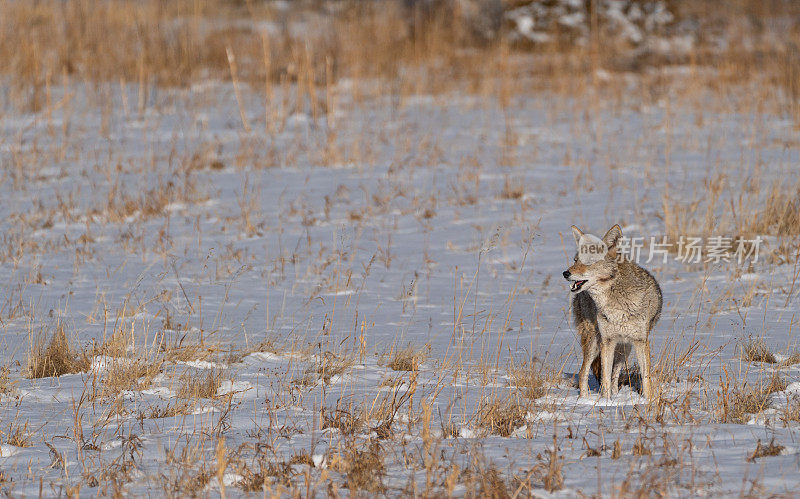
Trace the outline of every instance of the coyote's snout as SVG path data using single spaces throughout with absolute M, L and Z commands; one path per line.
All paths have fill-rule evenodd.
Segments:
M 580 396 L 588 396 L 588 374 L 591 369 L 601 385 L 601 394 L 607 397 L 617 392 L 620 371 L 633 345 L 639 363 L 642 383 L 642 395 L 648 399 L 652 397 L 650 373 L 650 357 L 649 334 L 659 318 L 662 305 L 662 296 L 660 288 L 654 277 L 641 267 L 618 254 L 617 245 L 622 235 L 620 225 L 614 225 L 602 239 L 584 233 L 573 225 L 572 230 L 578 248 L 573 263 L 562 275 L 570 284 L 574 320 L 581 340 L 583 359 L 579 375 Z
M 570 289 L 573 293 L 577 293 L 581 290 L 583 286 L 589 280 L 574 280 L 571 278 L 572 274 L 569 270 L 563 272 L 564 279 L 571 281 L 571 285 Z

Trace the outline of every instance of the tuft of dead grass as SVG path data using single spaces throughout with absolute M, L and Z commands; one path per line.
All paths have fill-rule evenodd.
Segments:
M 800 352 L 792 350 L 788 354 L 786 358 L 779 363 L 783 366 L 790 366 L 800 364 Z
M 99 345 L 95 344 L 92 349 L 94 354 L 108 355 L 109 356 L 119 358 L 125 357 L 133 345 L 134 340 L 132 335 L 132 331 L 128 332 L 121 328 L 119 329 L 115 329 L 111 335 L 103 339 L 103 343 Z
M 774 437 L 768 445 L 763 445 L 760 439 L 758 439 L 756 448 L 753 452 L 747 459 L 747 461 L 752 462 L 759 458 L 772 456 L 776 456 L 781 454 L 785 447 L 781 445 L 775 444 Z
M 756 236 L 774 236 L 777 240 L 773 246 L 759 245 L 759 259 L 766 258 L 777 263 L 789 263 L 796 259 L 796 245 L 793 241 L 800 233 L 800 197 L 797 193 L 800 188 L 800 182 L 773 182 L 769 184 L 760 176 L 750 178 L 746 184 L 739 184 L 733 181 L 725 173 L 706 179 L 706 190 L 702 194 L 696 191 L 688 197 L 678 199 L 665 190 L 661 198 L 664 215 L 665 234 L 674 251 L 680 251 L 678 244 L 682 236 L 712 237 L 726 235 L 728 245 L 726 249 L 731 261 L 738 261 L 737 251 L 741 251 L 742 263 L 753 260 L 756 245 L 752 242 Z M 732 196 L 738 200 L 734 206 L 729 200 Z
M 383 482 L 383 478 L 386 472 L 384 461 L 384 452 L 378 441 L 372 441 L 363 449 L 359 449 L 357 445 L 347 445 L 344 449 L 330 457 L 330 467 L 337 472 L 345 474 L 345 487 L 352 493 L 362 491 L 374 494 L 386 492 L 386 487 Z
M 89 210 L 90 216 L 110 223 L 122 223 L 138 220 L 144 221 L 163 216 L 168 206 L 173 203 L 197 204 L 208 200 L 208 195 L 202 191 L 194 175 L 187 173 L 185 175 L 175 174 L 168 179 L 160 179 L 152 188 L 128 193 L 119 183 L 111 184 L 107 197 Z M 120 318 L 130 317 L 139 312 L 136 308 L 126 310 L 120 310 Z
M 299 386 L 308 387 L 314 386 L 320 381 L 327 385 L 334 377 L 342 375 L 354 362 L 345 356 L 340 356 L 328 351 L 318 356 L 316 364 L 305 370 L 302 376 L 293 380 L 292 383 Z
M 10 425 L 6 432 L 4 432 L 4 439 L 7 444 L 17 447 L 27 448 L 33 446 L 32 441 L 33 433 L 29 430 L 29 426 L 27 421 L 21 424 L 15 420 Z
M 531 399 L 537 399 L 543 396 L 547 393 L 547 389 L 553 377 L 551 371 L 533 362 L 525 362 L 519 366 L 512 365 L 509 369 L 509 375 L 511 379 L 511 384 L 525 397 Z
M 265 459 L 259 459 L 257 463 L 257 469 L 252 468 L 243 463 L 239 465 L 238 473 L 243 478 L 237 483 L 237 487 L 241 489 L 245 492 L 263 492 L 274 487 L 279 486 L 289 490 L 292 485 L 292 480 L 297 473 L 293 470 L 293 461 L 276 461 Z
M 233 364 L 242 362 L 244 358 L 253 353 L 271 353 L 277 355 L 281 355 L 281 349 L 276 339 L 266 339 L 255 345 L 236 350 L 231 351 L 225 356 L 224 360 L 229 364 Z
M 41 331 L 30 343 L 26 368 L 24 372 L 26 377 L 31 378 L 57 377 L 62 375 L 87 371 L 90 365 L 90 360 L 85 352 L 78 352 L 73 349 L 67 338 L 63 325 L 59 324 L 48 342 L 46 335 Z
M 800 396 L 793 394 L 788 397 L 787 404 L 781 411 L 780 418 L 784 425 L 788 426 L 791 423 L 800 423 Z
M 563 463 L 559 456 L 557 439 L 556 435 L 553 435 L 553 449 L 548 450 L 549 457 L 548 470 L 543 479 L 544 489 L 551 493 L 563 488 L 564 478 L 562 470 L 563 468 Z
M 749 362 L 758 362 L 774 364 L 778 362 L 762 338 L 757 338 L 749 337 L 747 341 L 740 346 L 742 360 Z
M 800 235 L 800 194 L 797 190 L 787 189 L 785 182 L 775 182 L 772 186 L 769 193 L 765 198 L 764 204 L 757 211 L 752 220 L 750 232 L 760 234 L 772 234 L 780 236 L 795 236 Z
M 102 378 L 101 389 L 99 395 L 104 396 L 115 396 L 124 391 L 130 390 L 139 391 L 146 389 L 152 385 L 153 380 L 162 370 L 163 362 L 159 360 L 153 360 L 146 358 L 133 359 L 129 361 L 124 358 L 112 362 L 108 369 L 103 373 Z
M 771 402 L 771 396 L 773 393 L 785 390 L 788 385 L 787 381 L 776 372 L 771 376 L 767 382 L 753 387 L 746 386 L 733 389 L 730 397 L 723 397 L 721 418 L 721 422 L 746 423 L 748 419 L 748 415 L 760 413 L 770 406 Z
M 183 446 L 178 449 L 165 449 L 166 457 L 165 467 L 159 475 L 159 482 L 166 497 L 197 497 L 202 495 L 202 491 L 209 483 L 213 475 L 202 460 L 202 445 L 194 442 Z
M 642 438 L 637 438 L 637 439 L 632 448 L 632 454 L 636 456 L 647 456 L 652 454 L 652 450 L 646 446 Z
M 208 344 L 201 342 L 172 345 L 161 345 L 161 355 L 165 361 L 174 362 L 184 362 L 209 359 L 219 352 L 220 348 L 216 345 Z
M 189 372 L 182 374 L 178 379 L 177 398 L 186 400 L 211 399 L 216 397 L 219 388 L 222 382 L 225 378 L 224 372 L 218 369 L 210 369 L 198 377 Z
M 400 408 L 410 403 L 417 388 L 417 384 L 416 380 L 417 372 L 413 371 L 410 376 L 409 384 L 403 392 L 401 386 L 403 383 L 402 378 L 395 379 L 389 384 L 383 386 L 392 386 L 391 392 L 376 400 L 369 406 L 364 409 L 364 418 L 368 420 L 378 420 L 381 422 L 371 430 L 377 434 L 378 438 L 391 438 L 394 434 L 393 424 Z
M 511 497 L 508 484 L 503 478 L 500 472 L 494 467 L 491 466 L 481 473 L 477 473 L 478 491 L 478 497 L 497 499 L 506 499 Z
M 516 429 L 522 427 L 526 422 L 527 408 L 519 402 L 516 398 L 510 396 L 504 399 L 493 398 L 493 399 L 483 402 L 479 408 L 477 415 L 478 421 L 478 426 L 486 430 L 491 433 L 506 437 L 510 436 Z
M 16 381 L 11 379 L 10 373 L 10 369 L 7 365 L 0 368 L 0 393 L 5 395 L 9 394 L 13 394 L 15 390 Z
M 418 371 L 420 366 L 426 359 L 430 348 L 417 350 L 415 349 L 410 344 L 403 349 L 395 351 L 386 366 L 395 371 Z
M 159 419 L 191 414 L 193 410 L 193 405 L 186 400 L 178 400 L 163 406 L 159 405 L 150 406 L 139 414 L 139 420 L 150 419 Z
M 332 409 L 323 408 L 320 414 L 322 425 L 322 429 L 333 428 L 338 430 L 345 435 L 352 435 L 361 431 L 365 426 L 365 421 L 363 417 L 351 408 L 347 409 L 342 409 L 338 407 Z
M 512 182 L 510 178 L 506 175 L 504 182 L 503 187 L 499 195 L 500 199 L 511 200 L 517 200 L 522 198 L 525 193 L 525 189 L 524 185 L 518 182 Z

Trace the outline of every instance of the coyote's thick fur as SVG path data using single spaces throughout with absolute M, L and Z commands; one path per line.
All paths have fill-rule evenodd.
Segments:
M 582 258 L 582 253 L 596 253 L 591 240 L 587 240 L 582 231 L 573 225 L 572 230 L 578 249 L 574 264 L 562 274 L 571 284 L 573 316 L 580 337 L 583 355 L 579 376 L 580 396 L 588 396 L 588 377 L 590 368 L 601 384 L 601 395 L 607 397 L 617 392 L 620 371 L 633 345 L 640 368 L 642 395 L 650 401 L 653 394 L 650 373 L 650 353 L 649 334 L 660 317 L 662 305 L 662 294 L 656 279 L 643 268 L 617 253 L 617 245 L 622 234 L 620 225 L 614 225 L 597 244 L 607 252 L 587 258 Z

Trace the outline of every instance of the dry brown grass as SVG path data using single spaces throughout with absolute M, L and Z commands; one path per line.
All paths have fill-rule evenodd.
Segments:
M 720 422 L 746 423 L 751 415 L 760 413 L 771 405 L 771 394 L 785 390 L 788 385 L 785 379 L 781 377 L 776 371 L 767 381 L 754 386 L 746 386 L 736 387 L 731 390 L 729 396 L 727 391 L 723 391 L 720 410 Z
M 159 419 L 191 414 L 194 408 L 193 404 L 186 400 L 177 400 L 165 405 L 154 405 L 148 407 L 139 414 L 139 419 Z
M 503 188 L 498 196 L 502 199 L 511 200 L 517 200 L 523 197 L 525 193 L 525 187 L 522 183 L 518 182 L 512 182 L 510 178 L 506 176 L 504 181 Z
M 511 379 L 511 384 L 520 391 L 523 396 L 530 399 L 537 399 L 545 395 L 548 387 L 554 380 L 553 372 L 540 364 L 533 362 L 525 362 L 519 366 L 512 365 L 509 370 L 509 375 Z
M 120 0 L 99 4 L 88 0 L 79 0 L 68 4 L 4 2 L 0 7 L 0 47 L 17 47 L 0 51 L 0 73 L 12 75 L 31 89 L 29 97 L 32 109 L 43 106 L 45 84 L 68 77 L 91 81 L 131 81 L 140 85 L 139 91 L 147 94 L 150 83 L 162 85 L 184 85 L 209 78 L 226 79 L 232 76 L 229 52 L 236 62 L 236 76 L 256 84 L 264 82 L 297 82 L 316 107 L 316 86 L 332 77 L 400 77 L 402 68 L 408 65 L 436 67 L 444 57 L 463 76 L 477 82 L 483 64 L 492 61 L 481 54 L 460 50 L 468 39 L 464 28 L 443 10 L 426 16 L 424 29 L 409 29 L 409 14 L 400 2 L 353 2 L 339 14 L 318 18 L 301 7 L 293 8 L 287 16 L 274 11 L 268 3 L 249 3 L 246 9 L 232 2 L 213 1 L 200 4 L 190 0 L 180 0 L 166 4 L 153 0 L 132 3 Z M 454 80 L 450 73 L 426 71 L 408 77 L 406 85 L 443 86 Z M 314 29 L 305 31 L 302 37 L 289 36 L 292 23 L 308 21 L 309 17 L 316 21 Z M 281 34 L 269 33 L 247 25 L 246 21 L 275 23 Z M 218 26 L 204 21 L 214 18 L 231 20 Z
M 755 214 L 746 230 L 750 233 L 765 234 L 771 234 L 781 236 L 795 236 L 800 235 L 800 193 L 797 189 L 800 184 L 786 186 L 786 182 L 774 182 L 764 198 L 764 202 Z
M 21 424 L 15 420 L 3 434 L 4 443 L 18 447 L 30 447 L 34 444 L 32 443 L 33 433 L 29 429 L 27 421 Z
M 434 11 L 421 25 L 410 25 L 398 2 L 353 2 L 300 37 L 291 35 L 288 24 L 305 15 L 301 6 L 281 19 L 268 3 L 179 0 L 173 2 L 112 0 L 102 3 L 79 0 L 71 2 L 0 2 L 0 73 L 12 82 L 10 101 L 34 112 L 48 106 L 50 88 L 72 82 L 90 82 L 105 95 L 107 86 L 128 84 L 139 94 L 138 111 L 149 105 L 151 93 L 161 87 L 237 77 L 270 99 L 278 85 L 289 109 L 284 114 L 308 109 L 315 117 L 330 110 L 332 87 L 338 78 L 347 78 L 355 101 L 363 94 L 402 96 L 459 90 L 497 99 L 507 107 L 513 94 L 544 90 L 579 98 L 591 91 L 593 102 L 623 101 L 621 87 L 642 90 L 637 101 L 657 100 L 679 88 L 678 100 L 691 93 L 719 92 L 724 103 L 734 86 L 764 83 L 755 99 L 770 112 L 790 113 L 799 121 L 800 83 L 795 33 L 785 33 L 786 46 L 764 42 L 748 47 L 735 43 L 725 52 L 697 52 L 688 63 L 692 74 L 678 84 L 656 71 L 639 71 L 649 64 L 662 69 L 660 61 L 625 61 L 616 46 L 580 47 L 561 44 L 538 46 L 532 51 L 500 41 L 483 44 L 471 43 L 465 27 L 446 13 Z M 734 235 L 768 234 L 792 238 L 800 234 L 798 185 L 769 184 L 758 176 L 743 190 L 711 177 L 696 198 L 678 199 L 664 193 L 665 226 L 668 234 L 710 234 L 723 229 Z M 386 449 L 396 436 L 393 427 L 399 408 L 412 405 L 414 388 L 377 399 L 371 410 L 350 406 L 319 410 L 321 427 L 338 429 L 349 445 L 329 454 L 330 469 L 344 474 L 349 492 L 385 493 Z M 74 223 L 86 215 L 102 223 L 142 222 L 164 215 L 169 204 L 178 202 L 192 205 L 207 199 L 198 176 L 228 167 L 228 161 L 195 155 L 177 173 L 141 190 L 123 189 L 121 180 L 112 184 L 107 197 L 83 214 L 64 207 L 64 220 Z M 508 369 L 514 392 L 504 399 L 492 398 L 475 407 L 477 426 L 497 435 L 509 436 L 524 425 L 531 401 L 546 394 L 551 374 L 540 366 L 528 363 Z M 113 363 L 102 375 L 101 393 L 111 396 L 148 387 L 167 363 L 211 359 L 220 351 L 215 345 L 197 344 L 161 345 L 159 352 L 126 362 Z M 88 368 L 88 354 L 73 349 L 62 327 L 51 338 L 41 337 L 32 344 L 25 372 L 32 377 L 55 376 Z M 216 400 L 225 372 L 215 369 L 174 377 L 177 399 L 167 405 L 143 409 L 139 418 L 164 418 L 189 414 L 202 399 Z M 310 465 L 308 456 L 289 459 L 264 456 L 270 444 L 260 440 L 252 444 L 260 454 L 256 463 L 240 468 L 243 490 L 261 492 L 265 486 L 276 485 L 292 491 L 297 465 Z M 213 475 L 205 466 L 206 456 L 200 451 L 189 460 L 172 454 L 162 478 L 165 494 L 202 495 Z M 722 420 L 740 422 L 770 405 L 770 394 L 786 386 L 777 374 L 764 386 L 742 387 L 727 394 Z M 324 353 L 293 383 L 303 388 L 330 383 L 353 364 L 346 354 Z M 500 471 L 490 465 L 476 475 L 480 497 L 509 497 L 514 491 Z M 564 486 L 563 461 L 556 442 L 543 459 L 543 486 L 551 492 Z M 428 353 L 410 347 L 389 353 L 388 368 L 417 374 Z M 245 235 L 260 234 L 260 225 L 253 212 L 258 197 L 243 195 L 237 222 Z M 123 359 L 136 353 L 132 339 L 116 333 L 95 352 Z M 390 212 L 393 203 L 376 194 L 367 208 L 350 211 L 351 221 L 367 224 L 372 216 Z M 16 238 L 7 259 L 54 250 L 52 243 Z M 743 345 L 741 357 L 748 361 L 776 363 L 775 356 L 762 342 Z M 731 21 L 775 14 L 755 7 L 755 1 L 742 0 L 730 10 Z M 525 199 L 524 186 L 507 174 L 498 195 L 507 200 Z M 44 210 L 39 215 L 18 218 L 36 230 L 51 228 L 59 213 Z M 445 215 L 448 211 L 434 198 L 415 207 L 421 221 Z M 682 358 L 674 354 L 669 369 L 662 368 L 658 379 L 671 380 L 684 370 Z M 473 205 L 479 201 L 481 175 L 476 173 L 474 195 L 470 187 L 456 202 Z M 379 441 L 356 442 L 376 418 Z M 615 68 L 638 73 L 638 83 L 623 86 Z M 305 206 L 297 212 L 307 226 L 318 222 L 318 213 Z M 701 15 L 712 16 L 717 6 L 702 0 L 691 7 Z M 651 455 L 651 447 L 640 438 L 631 451 L 637 457 Z M 263 32 L 250 20 L 275 22 L 281 30 Z M 751 459 L 771 454 L 776 446 L 759 444 Z M 49 277 L 35 270 L 27 282 L 44 286 Z M 14 428 L 13 442 L 26 442 L 27 426 Z M 597 68 L 612 70 L 608 82 L 594 81 Z M 785 421 L 800 421 L 796 404 L 787 408 Z M 457 436 L 459 427 L 445 423 L 442 417 L 443 435 Z M 432 158 L 442 146 L 434 140 L 423 147 Z M 111 403 L 116 414 L 124 414 L 124 401 L 119 396 Z M 166 316 L 165 329 L 189 329 Z M 11 383 L 5 370 L 0 373 L 0 393 Z M 142 311 L 145 307 L 122 311 L 121 319 Z M 621 458 L 622 450 L 617 440 L 611 458 Z M 513 134 L 507 131 L 503 147 L 511 148 Z M 276 352 L 274 345 L 263 344 L 255 350 Z M 453 484 L 465 477 L 453 466 Z M 716 68 L 713 77 L 704 76 L 703 66 Z M 87 224 L 83 245 L 93 243 Z M 409 409 L 408 432 L 417 422 Z M 387 249 L 383 259 L 388 269 L 392 253 Z M 284 386 L 294 399 L 298 387 Z M 514 153 L 503 149 L 503 164 Z M 324 157 L 335 158 L 335 146 Z
M 800 396 L 794 395 L 788 397 L 787 404 L 781 411 L 781 420 L 785 425 L 789 425 L 791 423 L 800 423 Z
M 790 366 L 800 364 L 800 351 L 791 350 L 787 355 L 787 357 L 783 360 L 779 363 L 783 366 Z
M 10 394 L 14 393 L 17 382 L 11 379 L 9 366 L 4 366 L 0 368 L 0 394 Z
M 172 362 L 184 362 L 201 360 L 205 361 L 210 359 L 220 352 L 219 345 L 202 342 L 187 342 L 186 344 L 166 345 L 162 344 L 160 348 L 160 355 L 165 361 Z
M 548 451 L 549 458 L 547 472 L 542 480 L 545 488 L 548 492 L 552 492 L 562 489 L 564 482 L 564 476 L 562 471 L 563 467 L 563 463 L 558 453 L 558 447 L 557 436 L 553 435 L 553 448 Z
M 47 86 L 68 79 L 98 82 L 132 82 L 138 86 L 139 104 L 145 103 L 153 85 L 185 85 L 203 80 L 232 78 L 233 74 L 252 85 L 297 83 L 297 97 L 320 113 L 329 102 L 321 88 L 338 78 L 391 80 L 402 94 L 435 93 L 458 87 L 467 91 L 497 95 L 505 100 L 516 92 L 544 88 L 558 92 L 576 93 L 587 87 L 587 77 L 596 69 L 636 71 L 672 63 L 668 58 L 640 56 L 634 51 L 603 38 L 602 29 L 594 43 L 583 47 L 560 40 L 552 43 L 509 47 L 505 35 L 487 43 L 475 35 L 475 30 L 444 1 L 440 9 L 423 7 L 414 12 L 399 1 L 348 2 L 345 8 L 319 16 L 318 3 L 296 4 L 287 13 L 276 10 L 270 3 L 178 0 L 165 4 L 156 0 L 135 2 L 78 0 L 66 3 L 42 2 L 5 2 L 0 5 L 0 73 L 10 75 L 18 84 L 16 92 L 24 96 L 30 108 L 39 109 L 45 105 Z M 761 3 L 753 0 L 740 2 L 721 19 L 713 2 L 670 1 L 679 18 L 694 17 L 733 38 L 727 50 L 716 49 L 712 40 L 704 41 L 703 31 L 694 54 L 677 62 L 714 66 L 723 76 L 702 83 L 717 87 L 754 80 L 781 88 L 781 106 L 796 114 L 800 93 L 796 52 L 797 33 L 781 33 L 784 43 L 775 44 L 754 19 L 780 15 L 797 15 L 797 7 L 785 2 L 766 12 Z M 291 34 L 296 23 L 313 23 L 301 36 Z M 500 75 L 515 76 L 502 86 L 486 77 Z M 523 64 L 513 55 L 531 50 L 536 54 Z M 271 23 L 275 30 L 259 30 L 258 23 Z M 213 23 L 209 19 L 228 21 Z
M 479 408 L 477 414 L 477 423 L 479 427 L 484 429 L 491 433 L 506 437 L 510 436 L 515 430 L 526 424 L 527 407 L 523 405 L 514 397 L 509 396 L 504 399 L 494 398 L 484 401 Z
M 291 351 L 290 347 L 283 351 L 277 339 L 266 339 L 254 345 L 231 351 L 224 357 L 225 361 L 231 364 L 240 363 L 247 356 L 253 353 L 271 353 L 279 356 L 282 352 Z
M 98 395 L 105 396 L 115 396 L 121 392 L 129 390 L 140 391 L 149 388 L 152 384 L 153 380 L 161 371 L 164 362 L 159 360 L 155 360 L 144 357 L 142 358 L 127 358 L 115 359 L 109 360 L 110 364 L 106 370 L 102 375 L 101 389 Z
M 0 11 L 0 35 L 6 48 L 7 37 L 16 32 L 29 42 L 12 51 L 4 51 L 1 71 L 16 73 L 33 81 L 42 80 L 47 72 L 55 78 L 64 73 L 92 79 L 115 81 L 121 77 L 130 81 L 155 78 L 163 84 L 183 83 L 203 67 L 225 68 L 224 46 L 203 44 L 202 29 L 190 17 L 204 13 L 192 10 L 192 1 L 171 2 L 169 6 L 153 1 L 131 3 L 120 1 L 99 4 L 88 0 L 82 0 L 67 4 L 39 4 L 4 2 Z
M 357 433 L 365 428 L 365 421 L 360 410 L 349 407 L 346 409 L 337 407 L 333 409 L 323 408 L 320 413 L 321 425 L 322 429 L 333 428 L 338 430 L 345 435 L 352 435 Z
M 706 179 L 706 189 L 701 193 L 697 191 L 677 197 L 665 190 L 662 197 L 663 216 L 665 235 L 676 251 L 680 236 L 703 237 L 721 236 L 730 238 L 729 254 L 732 262 L 738 259 L 734 256 L 741 243 L 745 255 L 753 249 L 752 241 L 757 236 L 774 236 L 779 240 L 771 248 L 763 244 L 759 246 L 759 259 L 767 258 L 778 263 L 792 262 L 797 258 L 795 238 L 800 234 L 800 199 L 797 194 L 800 189 L 800 182 L 767 182 L 761 174 L 746 177 L 746 182 L 736 179 L 740 165 L 730 167 L 726 173 L 715 172 Z
M 511 497 L 509 484 L 505 481 L 500 472 L 494 467 L 490 467 L 481 473 L 476 473 L 473 479 L 477 481 L 477 492 L 479 497 L 495 499 L 506 499 Z
M 345 487 L 353 494 L 359 491 L 375 494 L 386 492 L 386 487 L 383 482 L 383 478 L 386 472 L 384 461 L 385 452 L 378 441 L 371 441 L 364 449 L 355 444 L 349 445 L 330 456 L 330 467 L 337 472 L 345 474 Z
M 326 351 L 317 357 L 316 364 L 306 369 L 302 376 L 293 380 L 294 384 L 299 386 L 310 387 L 315 385 L 321 381 L 324 384 L 329 384 L 332 378 L 344 374 L 352 365 L 354 361 L 345 355 L 338 356 L 332 352 Z
M 419 370 L 420 365 L 426 358 L 430 349 L 429 347 L 424 349 L 414 349 L 412 345 L 409 345 L 403 349 L 395 350 L 386 366 L 395 371 L 415 371 Z
M 292 481 L 296 474 L 297 474 L 293 468 L 294 463 L 292 460 L 278 461 L 267 459 L 259 459 L 257 463 L 258 468 L 248 466 L 246 463 L 239 463 L 238 472 L 243 478 L 236 485 L 245 492 L 263 492 L 270 490 L 290 490 L 292 486 Z
M 85 352 L 78 352 L 69 344 L 63 324 L 58 324 L 49 341 L 43 330 L 30 339 L 25 376 L 29 378 L 38 378 L 51 377 L 86 371 L 90 365 L 90 360 Z
M 785 447 L 781 445 L 775 444 L 774 437 L 768 445 L 763 445 L 760 439 L 757 442 L 756 448 L 747 460 L 752 462 L 759 458 L 772 456 L 776 456 L 781 454 Z
M 208 469 L 204 461 L 202 442 L 192 442 L 191 444 L 183 445 L 178 449 L 165 449 L 166 458 L 165 469 L 160 473 L 158 478 L 164 494 L 168 497 L 194 497 L 201 496 L 203 489 L 207 486 L 213 475 Z
M 749 362 L 759 362 L 773 364 L 778 363 L 774 355 L 767 346 L 765 342 L 762 338 L 756 338 L 750 337 L 747 341 L 740 345 L 742 360 Z
M 189 204 L 201 203 L 209 198 L 200 189 L 193 175 L 187 174 L 170 179 L 160 180 L 154 187 L 138 192 L 125 192 L 119 184 L 114 184 L 111 188 L 105 201 L 90 211 L 92 218 L 102 218 L 111 223 L 119 223 L 128 221 L 132 219 L 147 220 L 165 215 L 166 206 L 177 202 Z
M 219 388 L 223 380 L 226 379 L 224 371 L 216 369 L 210 369 L 198 376 L 195 372 L 188 372 L 181 375 L 177 380 L 176 394 L 179 399 L 191 400 L 204 399 L 212 399 L 216 397 Z
M 91 349 L 93 354 L 107 355 L 111 357 L 120 358 L 126 357 L 134 347 L 135 341 L 133 330 L 123 327 L 118 327 L 110 335 L 103 339 L 102 343 L 93 345 Z
M 791 366 L 800 363 L 800 352 L 793 349 L 789 349 L 784 359 L 779 361 L 775 355 L 761 338 L 754 338 L 750 337 L 746 342 L 740 344 L 741 356 L 742 360 L 749 362 L 759 362 L 771 364 L 778 364 L 781 366 Z
M 365 420 L 377 420 L 381 422 L 378 425 L 372 428 L 379 438 L 391 438 L 394 434 L 394 425 L 398 412 L 405 406 L 410 409 L 412 398 L 417 389 L 417 383 L 416 381 L 417 371 L 413 371 L 410 376 L 409 384 L 404 391 L 401 387 L 403 381 L 402 377 L 390 381 L 386 386 L 390 386 L 393 388 L 390 393 L 383 396 L 378 396 L 371 405 L 365 407 L 363 411 Z

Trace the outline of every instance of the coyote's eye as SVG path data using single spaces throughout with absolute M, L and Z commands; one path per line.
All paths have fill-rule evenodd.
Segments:
M 578 262 L 578 258 L 577 255 L 576 255 L 573 260 L 575 264 L 576 263 Z

